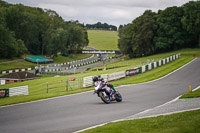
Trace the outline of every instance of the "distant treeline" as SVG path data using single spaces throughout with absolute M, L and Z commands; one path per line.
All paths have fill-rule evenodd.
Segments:
M 97 29 L 110 30 L 117 31 L 117 27 L 113 25 L 110 25 L 106 23 L 97 22 L 96 24 L 86 24 L 87 29 Z
M 174 7 L 169 7 L 164 10 L 159 10 L 158 13 L 152 12 L 151 10 L 147 10 L 140 16 L 132 21 L 132 23 L 125 25 L 120 25 L 119 30 L 119 35 L 118 46 L 121 52 L 132 57 L 138 57 L 145 56 L 161 52 L 176 50 L 183 48 L 200 48 L 200 1 L 191 1 L 180 7 L 172 6 Z
M 89 44 L 88 35 L 86 29 L 82 23 L 81 25 L 78 21 L 72 22 L 74 21 L 67 22 L 62 19 L 55 11 L 38 8 L 29 7 L 21 4 L 14 5 L 0 0 L 0 58 L 7 58 L 18 57 L 26 53 L 38 55 L 44 55 L 42 54 L 53 56 L 57 56 L 57 53 L 66 54 L 66 51 L 73 49 L 80 49 Z

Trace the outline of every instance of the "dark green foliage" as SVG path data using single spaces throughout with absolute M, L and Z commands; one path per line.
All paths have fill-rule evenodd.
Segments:
M 119 36 L 118 47 L 122 52 L 130 57 L 137 57 L 144 56 L 156 53 L 168 51 L 175 50 L 183 48 L 189 48 L 200 47 L 200 1 L 193 1 L 187 3 L 181 7 L 175 7 L 177 6 L 167 8 L 163 11 L 159 10 L 157 14 L 147 10 L 144 14 L 135 19 L 132 23 L 125 26 L 120 25 L 119 30 Z
M 152 54 L 154 53 L 154 48 L 153 39 L 155 32 L 157 28 L 158 27 L 154 18 L 155 13 L 149 10 L 146 10 L 143 15 L 137 18 L 130 24 L 126 26 L 125 26 L 119 30 L 119 38 L 118 45 L 121 52 L 130 56 L 131 57 L 139 57 Z
M 196 46 L 200 47 L 200 1 L 191 1 L 189 2 L 184 5 L 183 4 L 184 11 L 184 15 L 182 19 L 182 21 L 184 29 L 193 35 L 193 38 L 192 39 L 194 44 L 199 44 L 195 46 L 198 47 Z
M 156 35 L 154 39 L 155 45 L 155 49 L 156 47 L 157 51 L 164 50 L 162 51 L 169 50 L 176 50 L 184 47 L 189 43 L 190 39 L 191 38 L 187 38 L 190 36 L 182 27 L 182 25 L 181 20 L 184 14 L 183 13 L 183 9 L 182 7 L 178 7 L 174 6 L 176 7 L 171 7 L 167 8 L 164 10 L 159 12 L 156 17 L 157 22 L 159 25 Z
M 0 16 L 1 34 L 3 34 L 0 39 L 1 45 L 6 45 L 4 50 L 8 50 L 13 51 L 10 55 L 1 56 L 1 58 L 9 58 L 22 55 L 26 52 L 37 55 L 46 54 L 57 56 L 58 52 L 64 53 L 70 48 L 78 48 L 80 49 L 88 45 L 88 41 L 87 32 L 83 25 L 79 24 L 77 20 L 74 24 L 74 22 L 69 22 L 65 23 L 65 22 L 55 11 L 38 8 L 34 8 L 25 6 L 20 4 L 15 5 L 9 4 L 0 0 Z M 8 51 L 0 51 L 1 54 L 6 53 L 4 52 L 11 53 Z
M 16 40 L 12 32 L 11 32 L 3 26 L 0 23 L 0 57 L 3 58 L 8 58 L 17 57 L 15 56 L 19 57 L 24 54 L 27 50 L 25 46 L 24 47 L 24 42 L 21 40 Z
M 122 53 L 126 55 L 133 56 L 132 54 L 133 54 L 132 46 L 131 42 L 133 33 L 133 25 L 131 24 L 126 25 L 124 28 L 119 29 L 119 34 L 118 47 Z
M 86 24 L 86 27 L 89 29 L 99 29 L 108 30 L 112 30 L 117 31 L 117 27 L 113 25 L 108 25 L 107 23 L 103 23 L 99 22 L 95 24 Z

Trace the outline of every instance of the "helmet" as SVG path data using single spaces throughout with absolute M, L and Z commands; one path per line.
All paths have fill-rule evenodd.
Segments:
M 101 78 L 100 81 L 104 82 L 104 78 Z
M 93 82 L 99 81 L 98 80 L 98 76 L 94 76 L 93 78 Z

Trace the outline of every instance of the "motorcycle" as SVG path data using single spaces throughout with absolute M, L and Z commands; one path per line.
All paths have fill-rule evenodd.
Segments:
M 97 93 L 97 96 L 100 97 L 103 102 L 107 104 L 111 103 L 111 101 L 115 101 L 120 102 L 122 101 L 122 97 L 120 93 L 117 91 L 113 91 L 113 89 L 112 89 L 106 85 L 104 85 L 100 82 L 98 81 L 94 83 L 95 85 L 94 94 Z

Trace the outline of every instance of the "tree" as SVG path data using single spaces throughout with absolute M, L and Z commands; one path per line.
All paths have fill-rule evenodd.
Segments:
M 51 10 L 38 8 L 28 7 L 21 4 L 13 5 L 5 3 L 0 0 L 0 17 L 1 35 L 0 40 L 2 48 L 1 50 L 8 50 L 3 53 L 9 52 L 8 49 L 13 52 L 12 57 L 19 56 L 23 53 L 28 51 L 31 54 L 36 54 L 34 55 L 42 54 L 57 55 L 58 52 L 65 53 L 69 48 L 80 49 L 88 45 L 89 41 L 87 31 L 84 26 L 84 25 L 79 23 L 78 21 L 66 23 L 56 12 Z
M 155 47 L 156 47 L 157 51 L 163 51 L 176 50 L 185 47 L 185 46 L 190 40 L 189 36 L 186 31 L 182 28 L 182 25 L 181 20 L 183 16 L 183 8 L 174 6 L 175 7 L 169 7 L 162 11 L 159 11 L 157 15 L 156 16 L 157 23 L 159 24 L 159 29 L 158 27 L 157 33 L 154 39 Z
M 119 38 L 120 38 L 118 42 L 119 49 L 125 54 L 129 55 L 131 57 L 139 57 L 141 56 L 153 54 L 155 50 L 154 47 L 153 40 L 157 27 L 156 21 L 155 21 L 154 17 L 155 13 L 154 13 L 150 10 L 146 10 L 143 15 L 137 18 L 130 24 L 119 30 Z
M 68 37 L 68 32 L 66 31 L 62 28 L 58 28 L 55 32 L 51 34 L 49 44 L 47 47 L 47 51 L 49 55 L 52 55 L 57 57 L 58 52 L 65 52 L 66 50 L 65 44 L 67 43 Z
M 121 29 L 125 26 L 122 25 L 120 25 L 118 29 Z
M 196 46 L 200 47 L 200 1 L 191 1 L 183 5 L 184 13 L 184 17 L 182 19 L 183 26 L 185 30 L 192 34 L 193 36 L 192 40 L 195 41 L 192 43 L 197 44 L 199 44 L 194 46 L 198 47 Z
M 10 58 L 18 56 L 19 57 L 25 53 L 26 51 L 26 49 L 22 40 L 17 40 L 16 42 L 16 40 L 13 33 L 12 33 L 2 25 L 0 23 L 0 58 Z
M 153 39 L 155 35 L 157 27 L 158 27 L 156 22 L 154 18 L 155 14 L 155 13 L 150 10 L 146 10 L 143 15 L 139 17 L 134 21 L 133 20 L 134 28 L 134 32 L 132 40 L 132 47 L 134 54 L 134 56 L 138 57 L 146 55 L 150 55 L 154 53 L 155 50 L 153 42 Z
M 89 42 L 87 32 L 82 25 L 74 23 L 75 22 L 71 22 L 67 24 L 67 28 L 69 33 L 70 33 L 69 35 L 69 39 L 67 45 L 67 46 L 70 50 L 77 49 L 81 49 L 86 46 L 87 46 Z
M 113 25 L 110 25 L 106 23 L 97 22 L 96 24 L 86 24 L 86 27 L 89 29 L 99 29 L 108 30 L 112 30 L 117 31 L 117 27 Z
M 119 29 L 119 32 L 118 37 L 119 35 L 118 43 L 118 48 L 120 49 L 121 53 L 126 54 L 124 55 L 129 55 L 129 57 L 133 57 L 133 55 L 134 57 L 131 43 L 133 32 L 133 24 L 129 24 L 123 27 L 124 28 Z

